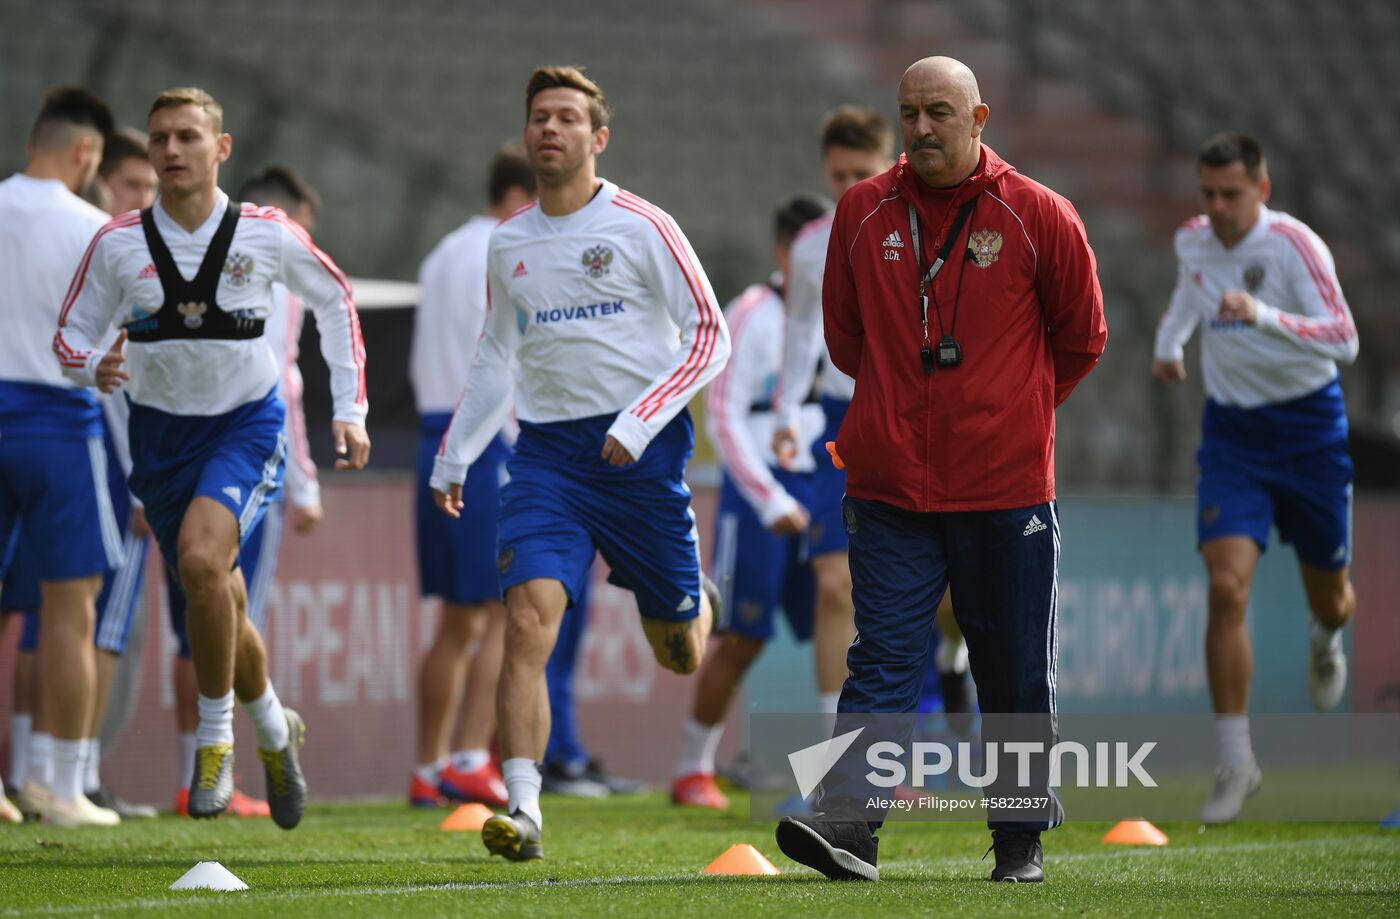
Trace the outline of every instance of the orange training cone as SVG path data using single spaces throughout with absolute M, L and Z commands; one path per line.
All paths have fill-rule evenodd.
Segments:
M 758 850 L 750 844 L 734 844 L 704 869 L 704 873 L 720 875 L 780 875 L 780 870 Z
M 1142 845 L 1163 846 L 1168 843 L 1168 836 L 1144 818 L 1133 818 L 1121 821 L 1103 837 L 1102 842 L 1121 845 Z
M 494 814 L 491 809 L 481 803 L 469 803 L 461 805 L 440 823 L 441 829 L 451 831 L 479 831 Z

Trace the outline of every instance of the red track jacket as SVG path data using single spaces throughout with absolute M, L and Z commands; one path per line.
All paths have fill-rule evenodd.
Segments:
M 1098 362 L 1108 337 L 1095 259 L 1079 217 L 1067 199 L 1023 176 L 984 145 L 979 166 L 942 207 L 903 158 L 888 172 L 859 183 L 843 196 L 835 212 L 823 283 L 824 333 L 833 363 L 856 380 L 855 396 L 838 434 L 837 451 L 847 469 L 847 494 L 917 511 L 974 511 L 1023 507 L 1054 500 L 1055 409 Z M 974 196 L 978 200 L 932 286 L 944 327 L 962 344 L 964 363 L 924 373 L 918 258 L 913 250 L 908 203 L 918 208 L 924 265 L 931 264 L 963 204 Z M 941 334 L 931 301 L 928 334 L 935 350 Z M 955 328 L 951 329 L 954 303 L 959 305 Z

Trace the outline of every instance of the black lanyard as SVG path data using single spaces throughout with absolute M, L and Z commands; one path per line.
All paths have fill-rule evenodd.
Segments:
M 977 196 L 973 196 L 960 209 L 945 241 L 932 265 L 925 269 L 922 249 L 919 240 L 919 218 L 912 202 L 908 202 L 911 231 L 911 241 L 917 258 L 920 279 L 919 292 L 923 336 L 920 354 L 925 373 L 932 373 L 935 359 L 928 331 L 928 306 L 934 280 L 943 266 L 963 227 L 975 208 Z M 941 312 L 935 296 L 934 308 L 940 334 L 937 356 L 937 365 L 945 367 L 954 367 L 962 363 L 962 348 L 954 336 L 960 298 L 961 281 L 966 269 L 964 265 L 959 277 L 951 324 L 945 332 L 941 317 Z

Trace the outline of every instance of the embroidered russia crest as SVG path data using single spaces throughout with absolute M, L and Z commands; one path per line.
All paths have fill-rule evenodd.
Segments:
M 587 274 L 593 278 L 599 278 L 608 273 L 614 256 L 612 249 L 604 245 L 599 245 L 585 250 L 582 257 L 582 264 Z
M 999 260 L 999 253 L 1003 245 L 1003 238 L 1000 232 L 989 229 L 984 229 L 973 232 L 969 235 L 968 248 L 977 267 L 986 268 L 995 262 Z
M 251 280 L 253 268 L 253 258 L 239 253 L 233 253 L 227 257 L 223 269 L 223 273 L 232 287 L 239 289 Z

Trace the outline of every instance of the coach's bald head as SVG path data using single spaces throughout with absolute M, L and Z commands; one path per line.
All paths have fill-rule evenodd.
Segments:
M 905 152 L 912 167 L 924 182 L 935 187 L 947 187 L 959 184 L 976 170 L 980 155 L 980 135 L 990 110 L 982 101 L 975 76 L 965 64 L 950 57 L 934 56 L 917 61 L 906 70 L 899 87 L 899 115 Z

